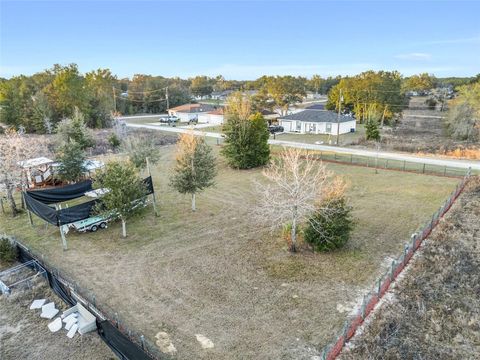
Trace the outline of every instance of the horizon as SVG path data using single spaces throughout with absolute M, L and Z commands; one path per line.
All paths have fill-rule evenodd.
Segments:
M 471 2 L 440 3 L 388 2 L 273 2 L 269 1 L 241 2 L 182 1 L 178 2 L 84 1 L 55 2 L 35 1 L 1 1 L 0 6 L 0 76 L 7 78 L 20 75 L 30 75 L 49 69 L 55 64 L 76 63 L 82 73 L 101 68 L 107 68 L 120 78 L 131 78 L 136 74 L 169 77 L 190 78 L 199 75 L 214 77 L 220 74 L 228 80 L 253 80 L 263 75 L 286 75 L 310 77 L 316 73 L 323 77 L 353 75 L 369 70 L 397 71 L 406 76 L 425 72 L 440 77 L 471 77 L 480 72 L 480 30 L 473 25 L 480 10 L 480 4 Z

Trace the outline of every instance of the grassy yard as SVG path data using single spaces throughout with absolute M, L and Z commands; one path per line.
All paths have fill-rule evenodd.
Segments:
M 154 170 L 154 180 L 161 216 L 156 218 L 150 208 L 127 224 L 128 238 L 120 238 L 120 224 L 112 224 L 108 229 L 93 233 L 67 235 L 70 250 L 63 252 L 58 229 L 51 226 L 46 227 L 36 218 L 34 228 L 30 227 L 25 214 L 16 218 L 0 217 L 0 231 L 15 235 L 77 281 L 80 286 L 94 293 L 99 304 L 105 304 L 114 309 L 127 323 L 152 340 L 160 330 L 168 333 L 181 359 L 299 359 L 313 356 L 339 331 L 351 308 L 389 263 L 387 258 L 399 255 L 412 232 L 429 218 L 453 189 L 458 180 L 453 179 L 380 170 L 378 174 L 370 168 L 333 164 L 327 166 L 337 174 L 343 175 L 349 184 L 349 196 L 356 223 L 352 239 L 343 250 L 327 254 L 314 254 L 305 249 L 294 256 L 286 251 L 286 246 L 277 233 L 272 234 L 255 224 L 251 215 L 255 200 L 253 180 L 261 178 L 260 170 L 239 171 L 228 169 L 220 159 L 216 186 L 197 196 L 197 213 L 190 212 L 190 199 L 171 190 L 168 185 L 168 174 L 173 162 L 173 146 L 162 147 L 162 158 Z M 215 343 L 214 349 L 202 350 L 194 334 L 203 334 Z

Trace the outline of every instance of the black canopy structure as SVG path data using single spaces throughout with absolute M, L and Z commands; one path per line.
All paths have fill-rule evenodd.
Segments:
M 56 226 L 60 226 L 86 219 L 90 216 L 95 205 L 102 200 L 98 199 L 93 200 L 67 208 L 57 209 L 49 205 L 79 198 L 85 195 L 85 193 L 92 190 L 92 182 L 90 180 L 58 188 L 47 189 L 43 190 L 29 191 L 24 192 L 24 197 L 27 208 L 32 212 L 47 222 Z M 146 196 L 154 193 L 153 182 L 151 176 L 142 180 L 147 190 Z
M 92 181 L 90 180 L 89 180 L 62 187 L 52 188 L 43 190 L 27 191 L 27 194 L 31 197 L 45 204 L 53 204 L 62 202 L 70 200 L 81 197 L 87 192 L 92 190 Z

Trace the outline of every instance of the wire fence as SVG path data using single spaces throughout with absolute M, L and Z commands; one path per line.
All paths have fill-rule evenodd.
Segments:
M 402 271 L 422 243 L 429 235 L 458 197 L 465 187 L 471 176 L 471 169 L 468 169 L 462 180 L 444 203 L 420 229 L 411 236 L 409 243 L 405 245 L 403 253 L 397 259 L 393 260 L 387 272 L 380 276 L 375 283 L 374 288 L 365 295 L 359 310 L 357 314 L 347 320 L 344 325 L 340 333 L 336 336 L 336 340 L 324 348 L 320 357 L 323 360 L 333 360 L 339 355 L 347 341 L 352 338 L 359 327 L 364 321 L 387 291 L 391 285 Z
M 330 162 L 342 163 L 379 169 L 391 170 L 415 173 L 451 177 L 463 177 L 465 174 L 465 169 L 453 167 L 433 165 L 424 163 L 420 163 L 403 160 L 395 160 L 378 157 L 370 157 L 350 154 L 346 154 L 331 152 L 314 152 L 314 156 L 319 160 Z
M 94 314 L 97 318 L 102 321 L 106 320 L 117 329 L 134 344 L 142 349 L 146 356 L 154 360 L 165 358 L 157 346 L 142 333 L 136 330 L 130 325 L 112 308 L 103 303 L 99 303 L 94 293 L 80 286 L 66 274 L 58 268 L 51 265 L 44 255 L 36 252 L 30 249 L 14 238 L 13 240 L 17 245 L 24 252 L 36 261 L 52 275 L 56 280 L 62 284 L 64 289 L 68 292 L 67 296 L 74 299 L 82 304 L 86 308 Z M 134 359 L 134 357 L 129 357 L 124 355 L 120 356 L 123 359 Z

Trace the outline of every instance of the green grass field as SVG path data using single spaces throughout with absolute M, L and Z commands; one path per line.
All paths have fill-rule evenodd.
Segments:
M 168 332 L 180 359 L 300 358 L 314 355 L 337 333 L 348 315 L 348 311 L 386 268 L 389 258 L 399 255 L 412 233 L 429 218 L 456 185 L 456 179 L 381 170 L 377 173 L 371 168 L 334 164 L 327 165 L 334 173 L 345 177 L 349 187 L 348 193 L 356 224 L 352 238 L 344 249 L 329 254 L 312 253 L 305 248 L 298 254 L 290 254 L 278 232 L 272 234 L 255 222 L 251 214 L 256 198 L 253 181 L 261 178 L 260 169 L 242 171 L 229 169 L 219 157 L 219 172 L 215 185 L 197 197 L 198 212 L 190 212 L 190 198 L 176 193 L 168 186 L 168 175 L 173 164 L 173 146 L 162 147 L 162 156 L 153 174 L 160 215 L 155 217 L 150 206 L 138 217 L 127 222 L 128 238 L 122 239 L 120 225 L 116 223 L 97 233 L 77 234 L 72 232 L 67 235 L 69 250 L 63 252 L 58 228 L 46 226 L 36 217 L 33 229 L 24 214 L 13 219 L 8 216 L 0 217 L 0 231 L 15 235 L 35 251 L 44 255 L 46 260 L 66 273 L 91 294 L 95 294 L 96 301 L 113 309 L 127 324 L 152 340 L 159 331 Z M 215 343 L 214 349 L 201 350 L 194 334 L 203 334 Z

